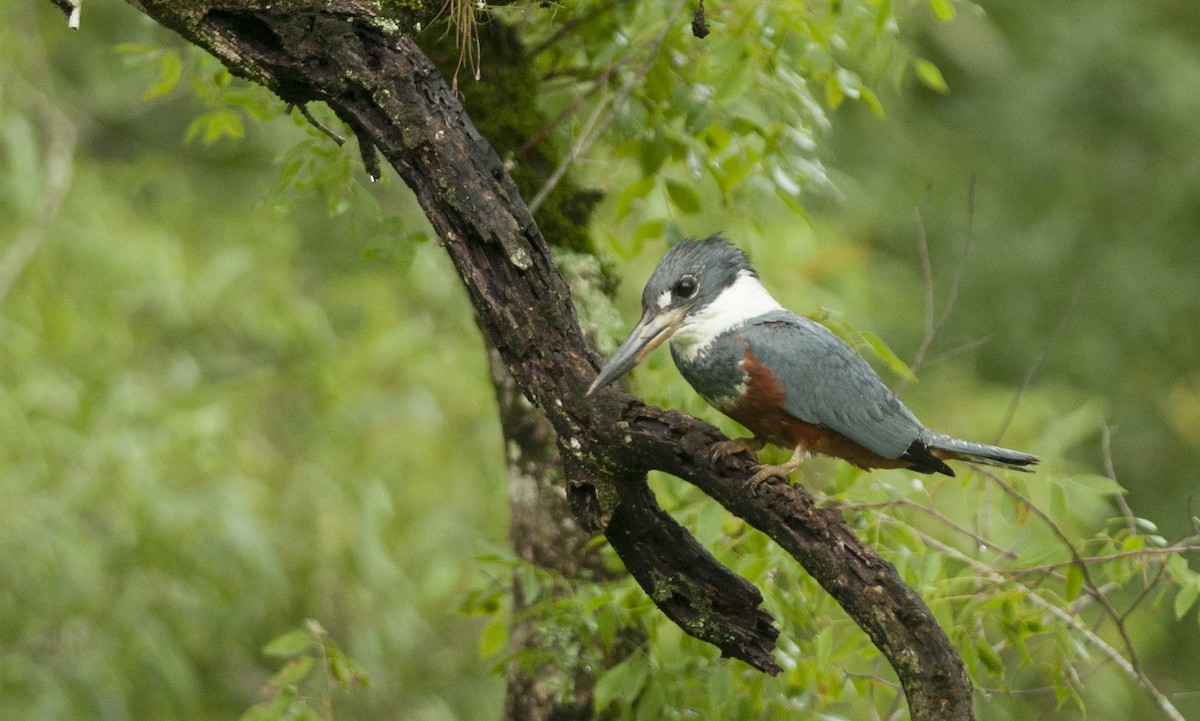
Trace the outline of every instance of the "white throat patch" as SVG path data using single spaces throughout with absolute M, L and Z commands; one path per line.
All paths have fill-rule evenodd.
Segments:
M 685 361 L 692 361 L 707 352 L 708 348 L 719 335 L 751 319 L 773 311 L 784 310 L 783 306 L 776 301 L 754 275 L 751 271 L 743 270 L 738 273 L 737 279 L 716 298 L 700 311 L 689 316 L 671 339 L 671 345 Z

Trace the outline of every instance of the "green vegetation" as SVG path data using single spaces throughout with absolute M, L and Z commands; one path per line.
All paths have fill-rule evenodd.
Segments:
M 483 347 L 457 279 L 403 187 L 366 181 L 352 142 L 341 148 L 299 115 L 114 3 L 87 5 L 81 31 L 69 33 L 50 3 L 0 3 L 0 349 L 0 703 L 6 718 L 288 718 L 498 719 L 505 661 L 535 667 L 546 660 L 508 650 L 508 583 L 549 587 L 563 581 L 514 561 L 506 550 L 507 478 Z M 586 234 L 624 276 L 617 303 L 632 323 L 642 282 L 670 239 L 722 230 L 750 251 L 768 286 L 789 306 L 821 316 L 871 356 L 931 427 L 1042 454 L 1039 474 L 916 479 L 898 470 L 866 474 L 825 458 L 806 465 L 804 482 L 839 508 L 924 597 L 963 654 L 978 688 L 979 718 L 1159 718 L 1163 712 L 1104 649 L 1128 658 L 1184 715 L 1200 715 L 1196 559 L 1166 549 L 1196 531 L 1189 504 L 1198 437 L 1195 153 L 1199 21 L 1189 4 L 1057 3 L 912 3 L 708 4 L 705 42 L 687 32 L 688 5 L 649 1 L 564 7 L 504 6 L 496 14 L 519 29 L 542 85 L 536 100 L 548 118 L 571 108 L 546 136 L 546 153 L 505 157 L 534 190 L 578 142 L 584 147 L 551 207 L 584 187 L 602 192 Z M 781 628 L 778 678 L 761 676 L 681 633 L 631 581 L 577 586 L 527 610 L 543 630 L 608 650 L 624 626 L 641 626 L 649 642 L 597 677 L 596 705 L 622 718 L 887 718 L 903 704 L 891 672 L 858 628 L 787 556 L 689 485 L 655 476 L 659 500 L 726 564 L 762 588 Z M 633 375 L 639 394 L 740 431 L 696 397 L 660 352 Z M 935 322 L 949 302 L 964 241 L 972 239 L 961 287 L 925 358 L 912 383 L 905 374 L 927 331 L 920 235 L 929 247 Z M 573 250 L 588 246 L 567 210 L 551 220 Z M 346 133 L 322 107 L 311 108 L 319 122 Z

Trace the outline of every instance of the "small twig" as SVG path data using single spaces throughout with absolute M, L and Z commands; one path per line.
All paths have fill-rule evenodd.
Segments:
M 1012 421 L 1024 393 L 1028 388 L 1037 372 L 1048 356 L 1051 350 L 1066 327 L 1070 319 L 1082 293 L 1082 283 L 1078 283 L 1075 287 L 1069 300 L 1052 335 L 1042 347 L 1027 371 L 1010 402 L 1009 406 L 992 442 L 998 443 Z
M 1187 501 L 1187 512 L 1189 521 L 1189 525 L 1195 535 L 1200 537 L 1200 518 L 1197 517 L 1193 509 L 1194 495 L 1189 495 Z
M 988 335 L 966 343 L 943 352 L 924 361 L 921 367 L 927 367 L 932 366 L 954 357 L 976 349 L 984 345 L 992 340 L 994 336 Z
M 925 332 L 909 367 L 914 373 L 926 364 L 925 357 L 936 337 L 951 315 L 964 280 L 974 234 L 973 227 L 975 208 L 975 180 L 973 176 L 969 184 L 966 234 L 945 304 L 940 315 L 935 318 L 934 282 L 926 227 L 922 211 L 918 209 L 916 216 L 919 256 L 922 270 L 925 299 Z M 984 341 L 977 341 L 934 359 L 941 360 Z M 927 184 L 925 200 L 922 207 L 927 210 L 931 201 L 932 186 Z M 897 384 L 896 392 L 900 393 L 907 385 L 908 379 L 904 378 Z
M 938 320 L 935 329 L 935 333 L 945 324 L 954 309 L 957 298 L 965 277 L 970 253 L 974 239 L 974 221 L 976 204 L 976 180 L 973 174 L 969 182 L 966 233 L 944 308 L 941 316 Z
M 1011 697 L 1026 697 L 1053 694 L 1057 690 L 1054 684 L 1020 689 L 989 687 L 978 687 L 979 691 L 989 694 L 999 694 Z M 1106 666 L 1102 663 L 1098 663 L 1080 673 L 1072 669 L 1072 678 L 1067 682 L 1081 681 L 1091 677 Z
M 1148 582 L 1143 584 L 1143 589 L 1131 602 L 1125 612 L 1121 614 L 1121 620 L 1123 621 L 1129 617 L 1140 605 L 1153 589 L 1156 588 L 1166 572 L 1166 562 L 1158 565 L 1159 566 L 1153 578 Z
M 914 211 L 914 218 L 917 228 L 918 254 L 922 272 L 924 295 L 924 334 L 911 363 L 910 368 L 914 373 L 922 361 L 925 353 L 932 342 L 935 331 L 934 292 L 931 261 L 929 253 L 926 227 L 922 210 L 927 210 L 931 201 L 932 184 L 927 184 L 922 207 Z M 899 394 L 906 388 L 909 379 L 905 377 L 898 382 L 894 389 L 895 394 Z
M 339 146 L 345 145 L 346 139 L 322 123 L 313 116 L 308 109 L 306 104 L 290 104 L 287 109 L 289 112 L 294 109 L 299 111 L 309 124 L 330 138 Z
M 1104 422 L 1101 426 L 1102 438 L 1102 457 L 1105 474 L 1112 481 L 1117 482 L 1117 479 L 1112 459 L 1111 446 L 1112 428 Z M 1136 518 L 1122 494 L 1115 494 L 1115 500 L 1126 522 L 1127 529 L 1131 537 L 1137 535 Z
M 1006 571 L 1013 577 L 1017 577 L 1071 566 L 1079 563 L 1094 564 L 1128 559 L 1143 556 L 1166 556 L 1184 553 L 1200 553 L 1200 545 L 1173 545 L 1168 547 L 1158 548 L 1142 548 L 1110 554 L 1091 556 L 1083 556 L 1067 561 L 1053 562 Z

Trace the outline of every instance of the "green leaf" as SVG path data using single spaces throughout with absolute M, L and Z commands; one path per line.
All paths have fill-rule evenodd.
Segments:
M 653 176 L 646 176 L 630 184 L 616 196 L 614 211 L 616 219 L 621 220 L 625 219 L 631 211 L 635 201 L 646 197 L 652 190 L 657 179 Z
M 656 174 L 667 159 L 669 154 L 667 145 L 657 134 L 639 142 L 637 157 L 643 176 L 650 176 Z
M 937 19 L 942 22 L 948 22 L 954 19 L 956 11 L 953 5 L 953 0 L 930 0 L 930 5 Z
M 611 667 L 601 675 L 597 681 L 594 691 L 594 710 L 598 715 L 607 708 L 618 696 L 619 690 L 624 686 L 625 680 L 629 673 L 629 664 L 624 662 Z
M 909 367 L 883 340 L 873 333 L 861 331 L 861 335 L 875 354 L 891 372 L 911 381 L 916 380 L 916 376 Z
M 928 548 L 925 553 L 920 573 L 922 583 L 929 584 L 939 580 L 942 570 L 942 563 L 943 557 L 941 552 L 932 548 Z
M 1136 535 L 1127 537 L 1121 542 L 1122 550 L 1127 552 L 1139 550 L 1145 547 L 1146 536 Z
M 845 98 L 845 94 L 836 74 L 830 76 L 825 83 L 826 99 L 829 106 L 835 109 L 841 105 Z
M 636 717 L 636 721 L 658 721 L 667 702 L 666 695 L 661 685 L 655 684 L 649 687 L 644 695 L 639 699 Z
M 250 707 L 239 717 L 239 721 L 270 721 L 280 718 L 280 713 L 274 708 L 273 704 L 264 702 Z
M 1084 575 L 1081 567 L 1077 562 L 1068 567 L 1066 579 L 1065 598 L 1069 601 L 1073 600 L 1078 596 L 1084 581 Z
M 621 700 L 631 704 L 641 693 L 646 683 L 650 671 L 649 663 L 646 656 L 642 654 L 636 654 L 629 659 L 629 673 L 625 675 L 619 691 Z
M 1098 474 L 1080 474 L 1050 480 L 1054 482 L 1061 483 L 1068 488 L 1082 489 L 1089 492 L 1107 495 L 1116 494 L 1122 494 L 1126 492 L 1119 484 L 1106 476 Z
M 150 101 L 167 94 L 175 88 L 182 76 L 182 61 L 178 51 L 171 50 L 163 53 L 160 64 L 160 76 L 156 83 L 143 93 L 143 100 Z
M 355 660 L 344 655 L 337 648 L 331 648 L 328 653 L 328 669 L 330 674 L 338 683 L 343 690 L 349 690 L 352 685 L 359 686 L 365 688 L 369 686 L 369 680 L 364 668 Z M 328 649 L 330 644 L 326 644 Z
M 504 616 L 497 616 L 483 629 L 480 639 L 480 656 L 484 658 L 490 657 L 500 652 L 507 645 L 509 634 L 508 619 Z
M 991 673 L 998 676 L 1002 676 L 1004 672 L 1004 664 L 1001 657 L 987 640 L 982 636 L 977 639 L 975 646 L 977 655 L 986 669 Z
M 1174 610 L 1177 621 L 1182 619 L 1195 603 L 1200 594 L 1200 579 L 1190 584 L 1181 587 L 1176 596 L 1174 603 Z
M 277 637 L 268 643 L 262 650 L 265 655 L 281 657 L 294 656 L 309 649 L 313 642 L 312 636 L 304 630 L 297 629 Z
M 667 193 L 672 202 L 684 213 L 697 213 L 701 210 L 702 206 L 699 196 L 693 188 L 686 184 L 669 179 L 665 181 Z
M 710 707 L 715 710 L 724 710 L 736 698 L 737 692 L 734 687 L 732 675 L 725 668 L 715 670 L 709 677 L 706 690 Z
M 882 103 L 876 94 L 870 88 L 863 86 L 861 90 L 861 97 L 876 117 L 881 120 L 886 119 L 886 114 Z
M 1060 484 L 1051 483 L 1048 487 L 1050 494 L 1050 509 L 1052 516 L 1060 518 L 1067 517 L 1070 511 L 1070 503 L 1064 487 Z
M 920 81 L 925 85 L 931 89 L 941 93 L 947 92 L 949 88 L 941 72 L 936 65 L 929 61 L 921 58 L 914 59 L 914 69 Z
M 244 136 L 244 126 L 240 116 L 236 111 L 226 108 L 207 113 L 196 118 L 190 123 L 185 135 L 185 141 L 189 142 L 199 136 L 205 145 L 209 146 L 223 137 L 238 139 Z
M 631 239 L 635 247 L 639 247 L 646 239 L 652 239 L 661 238 L 664 233 L 666 225 L 666 220 L 662 218 L 655 218 L 647 221 L 639 225 L 633 234 Z
M 270 687 L 279 688 L 295 685 L 305 678 L 313 666 L 314 660 L 311 656 L 301 656 L 289 662 L 278 672 L 272 678 L 269 683 Z

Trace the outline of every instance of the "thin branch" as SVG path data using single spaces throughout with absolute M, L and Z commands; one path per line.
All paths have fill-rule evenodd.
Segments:
M 1112 481 L 1117 482 L 1116 472 L 1113 464 L 1111 448 L 1112 427 L 1105 423 L 1101 425 L 1102 439 L 1101 448 L 1104 470 L 1107 477 Z M 1137 535 L 1136 519 L 1122 494 L 1115 494 L 1115 500 L 1126 522 L 1126 526 L 1130 536 Z
M 914 211 L 914 217 L 917 228 L 918 254 L 922 272 L 924 295 L 924 334 L 909 368 L 914 372 L 919 367 L 928 348 L 933 341 L 935 333 L 935 304 L 932 265 L 929 253 L 926 227 L 922 210 L 927 210 L 930 204 L 932 185 L 927 183 L 924 201 L 921 208 Z M 907 386 L 909 378 L 905 376 L 895 385 L 894 392 L 899 395 Z
M 1125 612 L 1121 614 L 1121 618 L 1122 622 L 1128 618 L 1135 610 L 1139 608 L 1142 602 L 1159 583 L 1164 576 L 1167 568 L 1167 563 L 1160 563 L 1153 578 L 1149 582 L 1143 583 L 1143 589 L 1130 603 Z
M 987 335 L 943 352 L 923 362 L 921 366 L 923 368 L 935 365 L 957 356 L 974 350 L 990 342 L 995 336 Z
M 1024 393 L 1028 388 L 1037 372 L 1046 359 L 1049 353 L 1066 327 L 1082 294 L 1082 283 L 1077 283 L 1053 333 L 1042 347 L 1027 371 L 1010 402 L 1009 406 L 993 440 L 994 443 L 998 443 L 1013 419 Z
M 974 237 L 973 227 L 975 211 L 976 182 L 973 175 L 969 183 L 966 233 L 945 304 L 940 315 L 935 318 L 934 282 L 926 228 L 922 211 L 916 211 L 918 251 L 921 264 L 925 297 L 924 311 L 925 332 L 909 368 L 914 372 L 928 364 L 925 357 L 939 332 L 952 314 L 965 277 L 970 251 Z M 940 355 L 937 361 L 985 341 L 976 341 L 952 352 Z M 923 208 L 929 209 L 932 186 L 927 185 Z M 907 385 L 908 379 L 904 378 L 897 384 L 896 392 L 900 393 Z
M 342 136 L 323 124 L 310 113 L 306 103 L 290 104 L 287 108 L 288 112 L 294 109 L 298 110 L 308 123 L 331 139 L 339 146 L 343 146 L 346 141 L 345 137 Z
M 935 335 L 944 326 L 953 311 L 966 274 L 970 252 L 974 239 L 974 221 L 976 205 L 976 180 L 973 174 L 969 182 L 966 233 L 944 308 L 934 328 Z
M 1012 577 L 1016 577 L 1069 567 L 1080 563 L 1087 564 L 1094 564 L 1117 561 L 1146 556 L 1166 556 L 1189 553 L 1200 553 L 1200 545 L 1173 545 L 1168 547 L 1156 548 L 1143 548 L 1109 554 L 1092 556 L 1080 556 L 1068 561 L 1053 562 L 1004 571 Z

